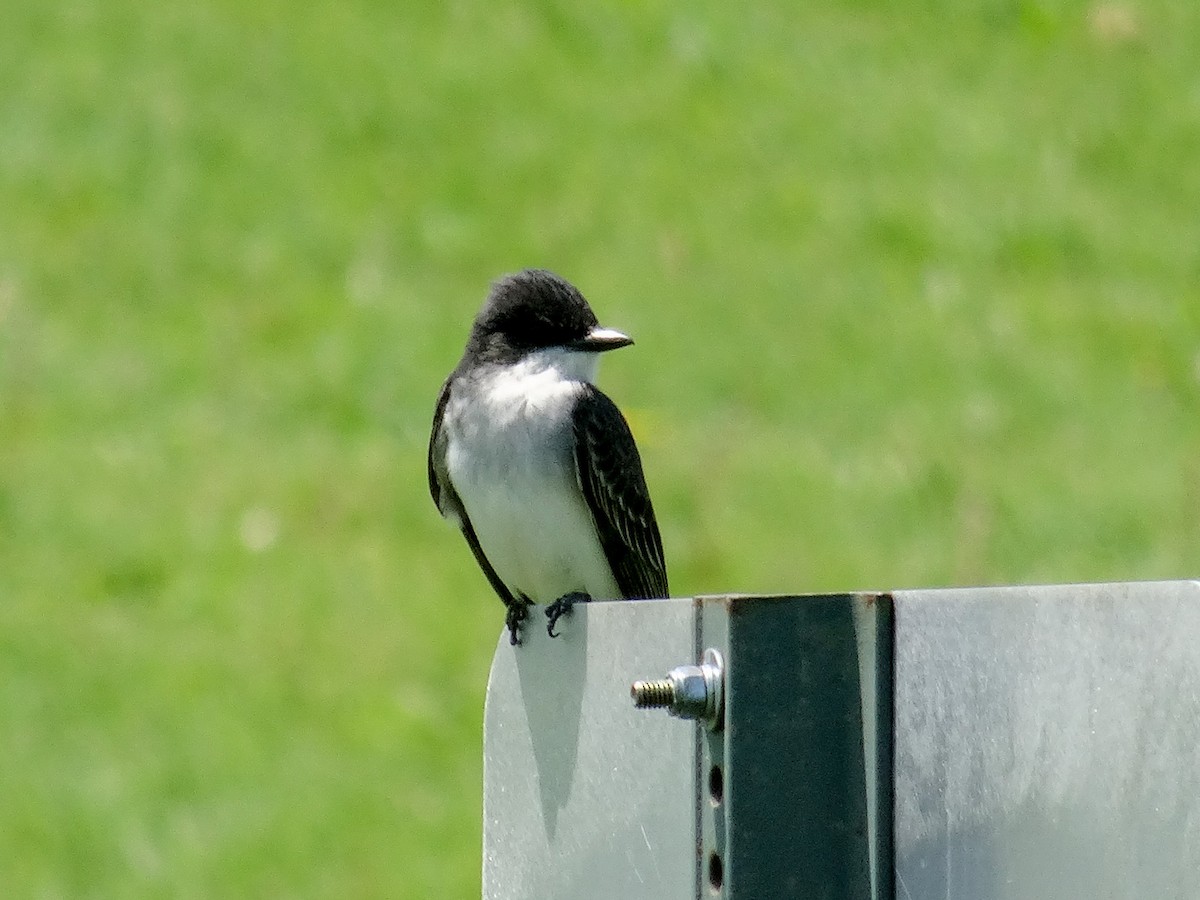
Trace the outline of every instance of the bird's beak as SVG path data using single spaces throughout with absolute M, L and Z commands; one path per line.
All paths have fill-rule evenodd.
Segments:
M 602 352 L 628 346 L 634 343 L 633 339 L 623 333 L 613 329 L 596 326 L 590 330 L 586 336 L 571 345 L 572 349 L 593 352 Z

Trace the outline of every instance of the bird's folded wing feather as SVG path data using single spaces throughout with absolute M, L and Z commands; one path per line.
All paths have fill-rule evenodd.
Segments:
M 579 483 L 594 520 L 600 541 L 619 588 L 626 598 L 659 598 L 668 596 L 667 576 L 661 539 L 637 448 L 627 423 L 614 403 L 591 385 L 587 385 L 573 411 L 575 459 Z

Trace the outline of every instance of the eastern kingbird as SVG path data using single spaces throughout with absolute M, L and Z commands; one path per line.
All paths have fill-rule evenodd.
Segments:
M 668 585 L 661 540 L 635 441 L 617 406 L 594 386 L 599 354 L 634 343 L 627 335 L 602 326 L 577 288 L 548 271 L 529 269 L 496 281 L 473 325 L 462 359 L 443 385 L 435 411 L 428 455 L 430 494 L 442 515 L 460 528 L 485 575 L 507 608 L 506 623 L 512 644 L 519 644 L 519 630 L 531 603 L 547 604 L 548 631 L 553 638 L 555 624 L 578 600 L 667 597 Z

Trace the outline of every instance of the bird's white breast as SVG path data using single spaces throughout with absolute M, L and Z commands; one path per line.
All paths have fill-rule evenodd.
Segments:
M 466 510 L 482 548 L 502 581 L 513 591 L 543 604 L 567 593 L 580 590 L 600 599 L 620 596 L 575 475 L 570 411 L 582 388 L 581 369 L 595 362 L 560 352 L 506 367 L 494 367 L 476 375 L 475 390 L 451 394 L 445 413 L 448 474 Z

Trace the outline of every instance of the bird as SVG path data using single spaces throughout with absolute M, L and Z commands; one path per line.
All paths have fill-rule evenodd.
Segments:
M 594 385 L 600 355 L 634 343 L 625 333 L 601 326 L 581 292 L 565 279 L 545 269 L 527 269 L 496 279 L 473 323 L 461 359 L 442 385 L 435 409 L 428 450 L 428 474 L 431 496 L 442 516 L 460 529 L 481 570 L 506 607 L 505 623 L 512 645 L 520 644 L 520 632 L 533 604 L 544 605 L 549 637 L 557 637 L 556 624 L 578 601 L 668 597 L 668 581 L 661 537 L 636 444 L 627 422 L 614 402 Z

